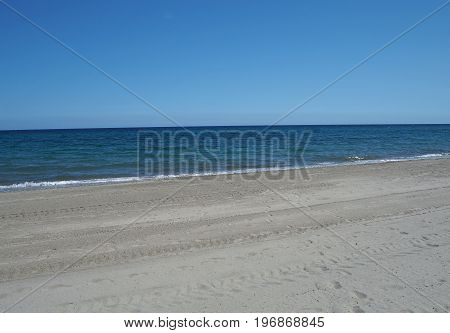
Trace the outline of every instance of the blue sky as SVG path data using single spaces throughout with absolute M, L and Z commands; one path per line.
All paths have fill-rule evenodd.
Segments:
M 362 59 L 442 4 L 444 0 L 402 1 L 218 1 L 38 1 L 4 0 L 184 126 L 205 125 L 269 125 Z M 0 129 L 72 128 L 93 127 L 167 126 L 172 124 L 19 17 L 0 3 Z M 311 102 L 282 121 L 284 124 L 450 123 L 450 5 Z

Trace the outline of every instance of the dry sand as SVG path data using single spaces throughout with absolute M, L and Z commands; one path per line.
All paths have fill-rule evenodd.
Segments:
M 310 180 L 295 179 L 269 180 L 261 175 L 259 181 L 243 179 L 242 174 L 229 177 L 159 180 L 137 183 L 0 193 L 0 310 L 15 312 L 320 312 L 395 312 L 412 311 L 421 312 L 448 311 L 450 307 L 450 160 L 419 161 L 314 169 L 309 170 Z

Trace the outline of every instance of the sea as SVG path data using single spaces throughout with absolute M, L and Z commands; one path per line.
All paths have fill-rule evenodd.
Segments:
M 147 128 L 79 129 L 0 131 L 0 192 L 8 191 L 140 181 L 153 178 L 169 178 L 194 175 L 252 172 L 260 170 L 330 167 L 342 165 L 384 163 L 395 161 L 450 158 L 450 125 L 335 125 L 331 126 L 313 125 L 290 126 L 194 127 L 183 128 L 169 127 Z

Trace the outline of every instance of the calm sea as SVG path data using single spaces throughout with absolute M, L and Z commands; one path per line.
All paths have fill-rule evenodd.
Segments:
M 262 139 L 252 141 L 252 137 L 258 138 L 259 133 L 263 133 L 264 126 L 240 127 L 192 127 L 188 129 L 196 139 L 204 132 L 210 140 L 209 151 L 196 155 L 195 141 L 183 140 L 183 134 L 179 142 L 173 139 L 175 133 L 181 130 L 174 128 L 146 128 L 50 130 L 16 131 L 0 131 L 0 191 L 45 187 L 68 186 L 139 180 L 138 167 L 138 158 L 150 157 L 157 153 L 162 164 L 145 172 L 144 177 L 171 177 L 188 173 L 200 174 L 250 171 L 269 168 L 275 168 L 280 165 L 286 168 L 331 166 L 343 164 L 383 163 L 389 161 L 440 158 L 450 157 L 450 125 L 356 125 L 354 126 L 277 126 L 271 129 L 285 135 L 296 133 L 300 136 L 305 133 L 310 133 L 310 140 L 303 150 L 299 150 L 296 143 L 282 144 L 278 141 Z M 200 168 L 173 168 L 181 156 L 174 155 L 181 144 L 187 152 L 193 153 L 189 158 L 195 163 L 195 159 L 207 159 L 214 155 L 215 163 L 213 167 L 206 164 Z M 220 133 L 238 133 L 244 136 L 248 133 L 249 141 L 222 145 L 217 142 Z M 139 157 L 138 146 L 142 150 L 143 140 L 138 140 L 138 133 L 148 131 L 152 140 L 150 145 L 154 150 Z M 254 160 L 250 163 L 248 158 L 242 158 L 243 151 L 249 156 L 271 147 L 276 145 L 270 156 Z M 296 155 L 302 155 L 302 159 L 291 157 Z

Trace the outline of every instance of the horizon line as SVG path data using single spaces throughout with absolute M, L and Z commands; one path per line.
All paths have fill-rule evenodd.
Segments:
M 270 125 L 194 125 L 192 126 L 145 126 L 115 127 L 85 127 L 63 128 L 46 128 L 24 129 L 0 129 L 0 132 L 34 131 L 51 131 L 68 130 L 66 131 L 75 130 L 87 130 L 130 129 L 137 129 L 160 128 L 199 128 L 212 127 L 216 128 L 223 127 L 266 127 Z M 431 126 L 446 125 L 450 125 L 449 123 L 381 123 L 375 123 L 371 124 L 363 123 L 358 124 L 301 124 L 279 125 L 271 126 L 274 127 L 285 127 L 308 126 Z

